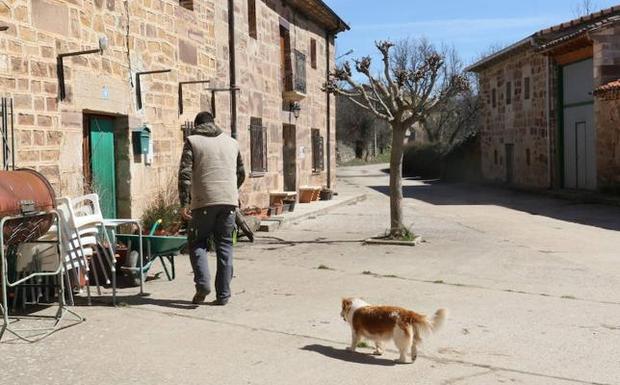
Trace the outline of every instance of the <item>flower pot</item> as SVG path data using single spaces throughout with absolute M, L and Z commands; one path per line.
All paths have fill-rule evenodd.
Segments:
M 333 197 L 333 191 L 331 190 L 325 189 L 320 191 L 320 200 L 331 200 Z
M 301 190 L 300 188 L 299 198 L 299 202 L 302 203 L 310 203 L 313 199 L 314 193 L 314 189 L 308 188 L 302 188 Z
M 315 190 L 314 188 L 312 200 L 314 201 L 318 201 L 320 197 L 320 195 L 321 189 L 317 188 Z

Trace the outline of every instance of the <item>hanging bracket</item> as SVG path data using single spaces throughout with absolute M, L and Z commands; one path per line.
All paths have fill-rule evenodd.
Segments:
M 143 75 L 147 75 L 161 73 L 167 73 L 171 72 L 171 69 L 166 69 L 164 70 L 157 70 L 149 71 L 137 72 L 136 75 L 136 95 L 137 109 L 140 110 L 142 109 L 141 82 L 140 77 Z
M 183 85 L 190 84 L 202 84 L 211 82 L 211 80 L 194 80 L 196 81 L 191 81 L 179 82 L 178 89 L 178 98 L 179 116 L 183 114 L 184 110 L 183 101 Z
M 211 91 L 211 107 L 212 111 L 211 111 L 214 118 L 216 117 L 216 109 L 215 98 L 215 94 L 219 92 L 237 92 L 241 89 L 238 87 L 233 87 L 231 88 L 208 88 L 205 90 L 210 91 Z

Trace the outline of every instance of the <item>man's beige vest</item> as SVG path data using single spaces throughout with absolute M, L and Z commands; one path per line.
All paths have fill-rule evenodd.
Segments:
M 193 160 L 191 198 L 191 209 L 196 209 L 208 206 L 219 205 L 227 205 L 238 206 L 237 174 L 236 170 L 239 151 L 239 146 L 236 140 L 223 133 L 215 137 L 209 137 L 201 135 L 194 135 L 187 137 L 192 146 Z

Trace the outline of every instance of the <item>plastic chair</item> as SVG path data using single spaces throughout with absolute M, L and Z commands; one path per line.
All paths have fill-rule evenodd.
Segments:
M 103 244 L 99 244 L 108 258 L 111 273 L 113 292 L 113 304 L 116 305 L 116 272 L 114 247 L 107 230 L 110 229 L 114 230 L 121 225 L 133 225 L 138 228 L 139 236 L 139 252 L 140 274 L 140 294 L 143 294 L 143 285 L 144 281 L 143 272 L 143 249 L 142 228 L 139 220 L 133 219 L 115 219 L 103 218 L 99 201 L 99 197 L 96 193 L 70 199 L 69 210 L 71 224 L 75 228 L 82 239 L 82 232 L 87 232 L 93 228 L 101 229 L 102 231 L 98 233 L 100 239 L 104 240 Z

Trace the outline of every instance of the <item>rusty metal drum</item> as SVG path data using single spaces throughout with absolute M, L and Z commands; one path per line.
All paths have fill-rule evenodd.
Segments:
M 15 245 L 37 239 L 47 232 L 53 223 L 53 215 L 34 215 L 52 211 L 56 208 L 54 190 L 46 178 L 35 170 L 27 169 L 20 169 L 13 171 L 0 171 L 0 219 L 7 217 L 19 217 L 14 219 L 7 220 L 3 229 L 4 246 Z

